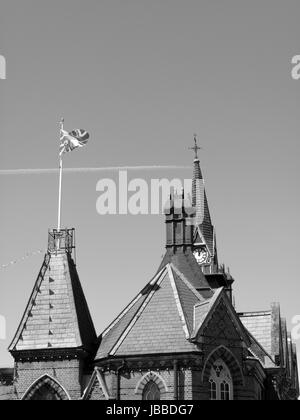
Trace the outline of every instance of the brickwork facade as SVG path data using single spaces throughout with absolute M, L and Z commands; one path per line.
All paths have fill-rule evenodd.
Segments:
M 15 386 L 15 395 L 17 399 L 22 399 L 30 388 L 37 382 L 47 376 L 51 378 L 60 385 L 70 399 L 79 399 L 83 393 L 81 382 L 82 384 L 82 376 L 83 366 L 81 360 L 66 360 L 62 361 L 53 361 L 31 362 L 16 362 L 15 366 L 16 374 L 14 386 Z

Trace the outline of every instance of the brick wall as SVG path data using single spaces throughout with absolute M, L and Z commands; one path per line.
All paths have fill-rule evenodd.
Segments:
M 82 394 L 82 388 L 81 384 L 82 374 L 82 368 L 80 360 L 65 360 L 67 361 L 32 362 L 16 362 L 16 377 L 15 382 L 16 396 L 19 400 L 24 396 L 25 392 L 40 378 L 44 375 L 48 375 L 60 384 L 68 393 L 71 399 L 79 399 Z

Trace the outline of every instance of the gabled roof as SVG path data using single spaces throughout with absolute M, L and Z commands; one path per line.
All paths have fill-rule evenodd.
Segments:
M 108 400 L 112 399 L 103 374 L 96 366 L 93 373 L 81 399 L 83 400 L 87 400 L 92 399 L 94 390 L 98 387 L 98 393 L 99 391 L 102 395 L 104 400 Z
M 246 331 L 230 301 L 227 296 L 226 292 L 224 288 L 221 288 L 216 290 L 216 291 L 212 298 L 204 302 L 195 305 L 194 326 L 194 330 L 192 336 L 194 340 L 201 335 L 206 336 L 206 329 L 216 312 L 220 306 L 222 304 L 227 314 L 227 317 L 229 317 L 236 333 L 244 343 L 248 346 L 250 346 L 251 342 L 247 332 Z
M 197 347 L 189 341 L 193 328 L 193 311 L 194 305 L 204 300 L 200 293 L 191 285 L 181 271 L 172 264 L 168 263 L 117 318 L 100 337 L 100 345 L 97 353 L 96 360 L 112 356 L 126 356 L 144 354 L 158 354 L 192 352 L 197 351 Z
M 60 251 L 56 253 L 47 252 L 43 264 L 27 306 L 16 334 L 9 348 L 10 352 L 33 350 L 55 349 L 68 348 L 72 349 L 79 348 L 89 349 L 92 344 L 96 339 L 96 334 L 90 314 L 79 279 L 75 264 L 68 252 Z

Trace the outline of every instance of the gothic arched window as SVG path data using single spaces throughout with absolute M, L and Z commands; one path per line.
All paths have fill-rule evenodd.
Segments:
M 31 398 L 31 400 L 60 400 L 59 396 L 58 395 L 52 387 L 46 384 L 45 384 L 35 391 Z
M 68 400 L 69 398 L 64 389 L 52 378 L 47 375 L 45 375 L 35 382 L 26 393 L 22 399 L 25 400 Z
M 226 364 L 220 359 L 216 360 L 212 366 L 209 380 L 210 388 L 210 400 L 233 400 L 233 384 L 231 375 L 229 370 Z
M 154 401 L 156 400 L 160 400 L 160 390 L 158 386 L 155 382 L 151 380 L 145 386 L 143 393 L 143 400 L 150 400 Z

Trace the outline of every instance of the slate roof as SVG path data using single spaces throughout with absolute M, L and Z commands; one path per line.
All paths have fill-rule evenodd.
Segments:
M 38 350 L 54 348 L 77 348 L 81 347 L 88 349 L 96 339 L 96 334 L 87 304 L 82 289 L 74 261 L 68 253 L 64 251 L 60 251 L 56 253 L 47 252 L 43 264 L 21 322 L 9 350 L 12 352 L 30 350 Z
M 246 328 L 270 356 L 272 353 L 272 311 L 265 311 L 263 312 L 254 312 L 240 313 L 239 315 L 242 322 Z
M 157 354 L 192 352 L 197 351 L 197 346 L 193 342 L 200 329 L 223 295 L 227 303 L 236 327 L 244 338 L 245 342 L 250 345 L 252 341 L 248 337 L 248 333 L 230 305 L 224 287 L 213 291 L 209 286 L 205 277 L 195 259 L 190 248 L 186 250 L 181 249 L 175 250 L 169 249 L 166 254 L 155 277 L 103 333 L 99 338 L 99 348 L 95 359 L 98 360 L 110 357 L 123 357 L 136 355 Z M 253 338 L 252 347 L 261 356 L 264 351 Z
M 182 272 L 173 263 L 167 263 L 156 276 L 108 328 L 100 337 L 96 360 L 111 356 L 126 356 L 144 354 L 159 354 L 189 352 L 197 351 L 197 347 L 188 340 L 193 332 L 193 317 L 194 305 L 206 299 L 190 283 Z
M 172 249 L 168 249 L 166 253 L 161 264 L 160 263 L 159 271 L 168 264 L 171 264 L 176 267 L 179 272 L 183 275 L 194 288 L 200 292 L 203 298 L 209 298 L 213 296 L 213 291 L 209 285 L 207 280 L 190 249 L 185 251 L 179 248 L 175 254 Z
M 266 351 L 260 343 L 255 339 L 251 333 L 247 330 L 251 343 L 249 350 L 251 354 L 255 357 L 260 360 L 261 364 L 266 368 L 274 367 L 275 363 L 271 356 Z

